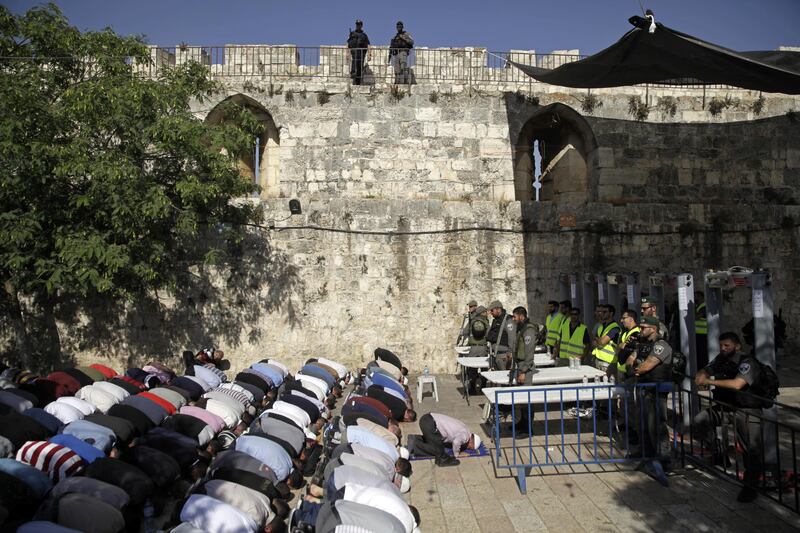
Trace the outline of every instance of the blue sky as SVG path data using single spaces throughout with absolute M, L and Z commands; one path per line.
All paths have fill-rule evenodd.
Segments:
M 443 47 L 484 46 L 491 50 L 530 49 L 546 52 L 557 49 L 580 49 L 582 53 L 594 53 L 611 44 L 630 28 L 626 18 L 641 13 L 638 0 L 449 0 L 362 1 L 350 0 L 134 0 L 56 0 L 73 25 L 84 30 L 111 27 L 120 34 L 144 34 L 149 43 L 170 46 L 183 42 L 195 45 L 253 44 L 295 44 L 301 46 L 344 43 L 355 18 L 361 18 L 373 44 L 389 43 L 397 19 L 402 19 L 419 46 Z M 677 30 L 738 50 L 770 50 L 782 45 L 800 46 L 800 0 L 641 0 L 644 7 L 653 10 L 658 21 Z M 6 0 L 3 4 L 21 13 L 42 1 Z

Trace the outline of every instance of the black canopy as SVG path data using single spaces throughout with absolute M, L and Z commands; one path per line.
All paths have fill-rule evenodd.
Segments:
M 649 33 L 650 19 L 632 17 L 629 21 L 636 27 L 627 33 L 616 43 L 598 53 L 576 62 L 568 63 L 554 69 L 548 69 L 511 62 L 512 64 L 536 80 L 555 85 L 580 88 L 593 88 L 627 86 L 646 83 L 693 84 L 723 84 L 747 89 L 800 95 L 800 52 L 762 51 L 737 52 L 671 29 L 657 22 L 654 33 Z

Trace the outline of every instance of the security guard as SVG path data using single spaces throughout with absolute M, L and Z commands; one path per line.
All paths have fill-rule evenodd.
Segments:
M 708 341 L 707 337 L 708 329 L 707 312 L 704 293 L 700 291 L 694 292 L 695 300 L 695 322 L 696 344 L 696 352 L 697 368 L 702 370 L 708 363 Z
M 615 375 L 618 382 L 623 382 L 626 377 L 626 372 L 627 368 L 625 363 L 628 358 L 635 349 L 635 345 L 641 331 L 638 325 L 636 312 L 630 309 L 623 310 L 621 318 L 621 324 L 624 329 L 620 337 L 620 341 L 616 348 L 616 365 L 610 365 L 608 371 L 610 375 Z
M 628 359 L 626 363 L 639 383 L 646 383 L 655 385 L 638 388 L 636 392 L 637 424 L 644 424 L 644 433 L 642 437 L 642 457 L 654 458 L 640 465 L 644 471 L 666 486 L 668 482 L 663 470 L 669 468 L 671 459 L 666 421 L 667 409 L 667 398 L 672 388 L 672 348 L 659 334 L 659 320 L 655 317 L 650 316 L 640 319 L 640 338 L 637 349 Z
M 495 361 L 495 365 L 498 370 L 504 370 L 509 369 L 511 361 L 511 354 L 513 351 L 511 343 L 515 340 L 513 318 L 507 314 L 502 304 L 499 300 L 495 300 L 489 306 L 489 310 L 493 318 L 491 326 L 487 336 L 487 341 L 491 346 L 491 351 L 490 356 L 494 355 Z
M 486 308 L 479 305 L 476 309 L 470 322 L 469 338 L 467 344 L 470 348 L 468 357 L 486 357 L 488 353 L 487 335 L 490 328 Z M 476 381 L 478 377 L 478 372 L 476 368 L 467 368 L 468 388 L 468 393 L 472 395 L 475 391 Z
M 601 322 L 596 326 L 595 335 L 592 341 L 593 348 L 592 353 L 595 367 L 605 372 L 615 361 L 616 351 L 616 345 L 621 329 L 618 323 L 612 319 L 616 310 L 613 305 L 607 304 L 600 305 L 600 315 Z
M 513 350 L 516 378 L 516 382 L 520 384 L 531 384 L 530 376 L 536 372 L 534 357 L 537 337 L 539 334 L 539 327 L 529 321 L 527 311 L 525 307 L 519 306 L 514 309 L 512 313 L 516 332 L 516 337 Z
M 558 302 L 554 300 L 550 300 L 547 305 L 547 314 L 545 318 L 545 325 L 547 332 L 545 343 L 548 349 L 548 353 L 552 355 L 555 346 L 559 339 L 562 325 L 566 317 L 560 311 Z
M 469 338 L 470 332 L 470 327 L 477 308 L 477 301 L 473 299 L 467 303 L 467 313 L 464 315 L 461 328 L 456 343 L 457 346 L 462 346 L 466 344 Z
M 486 314 L 487 310 L 482 306 L 478 306 L 475 310 L 469 326 L 469 337 L 466 345 L 470 346 L 469 357 L 484 357 L 488 354 L 487 341 L 486 337 L 489 331 L 489 321 Z
M 556 361 L 556 366 L 568 366 L 571 359 L 576 359 L 580 365 L 581 360 L 587 357 L 591 343 L 587 327 L 580 320 L 580 309 L 574 306 L 570 311 L 569 320 L 565 321 L 562 326 L 560 339 L 556 345 L 553 357 Z
M 737 334 L 728 331 L 719 336 L 719 353 L 712 362 L 698 372 L 695 378 L 695 384 L 702 389 L 714 385 L 713 398 L 720 402 L 698 413 L 691 422 L 696 435 L 713 449 L 713 459 L 716 464 L 727 465 L 727 453 L 717 440 L 716 427 L 732 422 L 735 429 L 737 442 L 744 450 L 744 486 L 737 498 L 738 502 L 751 503 L 757 496 L 756 488 L 763 469 L 762 458 L 762 437 L 769 429 L 761 427 L 763 414 L 760 401 L 749 393 L 764 395 L 757 387 L 764 371 L 761 365 L 754 357 L 743 354 L 741 350 L 741 342 Z M 773 471 L 773 476 L 779 474 Z
M 646 296 L 641 299 L 641 317 L 654 317 L 659 319 L 658 315 L 657 302 L 655 298 L 651 296 Z M 665 323 L 659 320 L 659 334 L 665 341 L 669 342 L 669 331 Z

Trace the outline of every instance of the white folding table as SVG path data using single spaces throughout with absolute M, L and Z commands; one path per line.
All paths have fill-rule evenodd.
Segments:
M 531 375 L 531 385 L 527 387 L 548 384 L 569 383 L 578 383 L 583 381 L 584 377 L 589 381 L 599 381 L 606 373 L 593 367 L 583 365 L 578 369 L 574 370 L 567 367 L 537 368 L 537 372 Z M 496 371 L 484 371 L 480 373 L 488 382 L 503 385 L 507 385 L 509 380 L 509 370 L 498 370 Z

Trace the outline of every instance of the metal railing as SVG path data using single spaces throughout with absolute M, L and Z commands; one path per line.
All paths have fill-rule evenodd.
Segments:
M 662 458 L 647 456 L 643 438 L 648 420 L 648 410 L 638 408 L 634 398 L 644 398 L 649 395 L 664 394 L 672 389 L 672 384 L 646 383 L 617 385 L 609 383 L 499 389 L 495 391 L 493 434 L 495 449 L 494 459 L 496 467 L 514 470 L 522 493 L 526 492 L 525 476 L 532 468 L 629 462 Z M 655 400 L 655 419 L 663 426 L 664 452 L 677 450 L 677 442 L 666 434 L 667 419 L 675 416 L 676 396 L 671 395 L 672 410 Z M 511 418 L 510 447 L 503 446 L 503 438 L 510 436 L 502 431 L 503 419 Z M 528 439 L 518 440 L 519 435 L 525 435 Z
M 366 56 L 363 85 L 382 85 L 399 83 L 389 47 L 375 46 L 365 50 L 350 50 L 345 46 L 329 46 L 307 47 L 288 45 L 248 45 L 196 46 L 182 45 L 173 47 L 149 47 L 150 55 L 147 61 L 127 60 L 135 73 L 147 77 L 157 77 L 168 69 L 191 62 L 207 66 L 212 77 L 230 79 L 254 79 L 269 82 L 278 82 L 298 79 L 310 81 L 321 78 L 344 81 L 351 79 L 351 57 Z M 510 51 L 494 52 L 481 48 L 433 48 L 419 47 L 408 50 L 407 75 L 402 78 L 402 83 L 448 83 L 468 85 L 516 85 L 521 89 L 539 83 L 515 67 L 510 62 L 550 69 L 583 59 L 584 55 L 565 53 L 539 53 L 532 51 Z M 695 87 L 737 89 L 729 86 L 704 84 L 698 80 L 669 80 L 663 83 L 641 85 L 656 88 L 690 88 Z M 0 57 L 0 65 L 22 60 L 47 61 L 48 58 L 34 57 L 30 58 Z M 82 59 L 90 70 L 97 59 Z M 55 61 L 72 58 L 50 58 Z
M 277 80 L 299 78 L 330 78 L 349 79 L 351 74 L 351 58 L 365 56 L 364 75 L 366 84 L 393 82 L 395 73 L 392 63 L 395 50 L 381 46 L 350 50 L 343 46 L 300 47 L 295 46 L 247 45 L 216 46 L 150 47 L 151 62 L 135 64 L 136 71 L 147 76 L 157 76 L 162 69 L 194 61 L 209 67 L 212 76 L 230 78 L 244 77 Z M 533 52 L 492 52 L 477 48 L 415 48 L 408 51 L 407 67 L 411 70 L 411 83 L 427 81 L 465 83 L 493 82 L 498 83 L 521 82 L 528 83 L 529 77 L 511 65 L 510 61 L 547 68 L 552 68 L 581 59 L 580 55 L 554 53 L 540 54 Z
M 800 480 L 798 476 L 798 432 L 800 428 L 800 408 L 775 402 L 771 408 L 739 408 L 672 383 L 631 383 L 619 384 L 599 383 L 558 386 L 516 387 L 495 390 L 492 433 L 495 449 L 493 456 L 496 468 L 514 471 L 522 493 L 526 491 L 526 475 L 535 468 L 581 465 L 596 465 L 658 459 L 685 466 L 688 462 L 750 486 L 766 497 L 800 514 Z M 648 456 L 644 443 L 648 422 L 658 424 L 660 453 L 657 457 Z M 713 437 L 700 432 L 702 418 L 713 412 Z M 689 394 L 698 398 L 693 416 L 686 412 Z M 511 421 L 510 432 L 502 426 L 509 417 Z M 657 392 L 666 402 L 652 398 Z
M 689 418 L 689 425 L 676 436 L 681 457 L 703 468 L 714 471 L 735 481 L 751 485 L 762 495 L 800 514 L 800 481 L 798 477 L 798 433 L 800 429 L 800 408 L 776 402 L 770 408 L 740 408 L 714 398 L 710 395 L 700 393 L 698 414 Z M 699 413 L 713 418 L 713 435 L 702 434 Z M 683 404 L 679 403 L 679 420 L 683 419 Z M 739 393 L 755 399 L 759 397 L 746 393 Z M 687 394 L 692 392 L 682 388 L 680 392 Z

